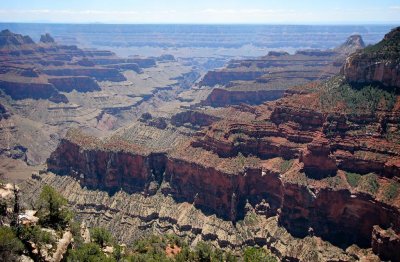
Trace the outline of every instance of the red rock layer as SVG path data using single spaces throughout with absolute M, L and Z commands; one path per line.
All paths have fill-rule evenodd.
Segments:
M 385 86 L 400 88 L 400 50 L 399 46 L 400 36 L 400 28 L 398 27 L 387 34 L 381 42 L 374 46 L 368 47 L 365 50 L 357 52 L 347 58 L 346 62 L 342 70 L 348 81 L 358 83 L 379 83 Z
M 251 104 L 260 104 L 266 101 L 276 100 L 283 96 L 285 90 L 261 90 L 250 92 L 245 90 L 241 91 L 232 91 L 224 89 L 218 88 L 214 88 L 209 95 L 206 100 L 202 102 L 202 104 L 211 106 L 216 107 L 221 107 L 230 105 L 234 105 L 242 103 Z
M 370 195 L 359 193 L 353 194 L 348 190 L 336 190 L 327 188 L 319 189 L 308 188 L 299 184 L 282 180 L 278 172 L 267 169 L 257 168 L 247 168 L 237 174 L 233 174 L 163 154 L 153 154 L 143 155 L 129 151 L 115 151 L 106 149 L 84 148 L 72 141 L 64 139 L 48 161 L 48 167 L 51 171 L 64 175 L 69 174 L 79 179 L 82 185 L 89 188 L 106 190 L 112 193 L 122 189 L 128 192 L 154 192 L 150 185 L 156 183 L 164 193 L 171 194 L 176 200 L 194 203 L 198 207 L 206 211 L 210 211 L 224 218 L 236 221 L 242 217 L 247 203 L 255 207 L 257 211 L 266 215 L 274 215 L 279 214 L 280 223 L 288 229 L 295 236 L 303 237 L 309 234 L 315 234 L 340 246 L 345 246 L 355 243 L 365 247 L 371 244 L 373 226 L 378 225 L 384 228 L 391 227 L 396 230 L 400 230 L 400 215 L 399 210 L 373 199 Z M 168 183 L 169 187 L 163 187 L 162 183 Z M 266 200 L 268 205 L 261 205 Z

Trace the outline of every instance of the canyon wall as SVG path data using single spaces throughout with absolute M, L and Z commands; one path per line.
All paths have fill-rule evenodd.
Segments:
M 311 189 L 299 184 L 282 180 L 278 172 L 266 169 L 254 169 L 248 168 L 236 174 L 229 173 L 216 169 L 174 158 L 162 153 L 145 155 L 126 151 L 116 151 L 104 149 L 84 148 L 70 140 L 62 140 L 56 151 L 52 153 L 48 161 L 48 170 L 61 175 L 70 175 L 77 178 L 82 185 L 90 189 L 99 189 L 114 193 L 121 189 L 129 193 L 142 192 L 146 194 L 153 194 L 160 188 L 163 193 L 172 195 L 176 201 L 183 201 L 191 203 L 205 212 L 211 212 L 222 218 L 235 222 L 243 218 L 247 202 L 255 207 L 258 212 L 267 216 L 279 215 L 279 222 L 292 234 L 299 237 L 304 237 L 312 233 L 337 245 L 345 247 L 355 243 L 363 247 L 371 246 L 373 226 L 378 225 L 383 228 L 391 227 L 398 231 L 400 227 L 400 214 L 397 209 L 373 199 L 368 195 L 360 193 L 354 194 L 347 190 L 322 189 L 318 190 Z
M 51 78 L 50 77 L 49 82 L 54 85 L 56 89 L 62 92 L 70 92 L 74 90 L 78 91 L 79 92 L 86 92 L 97 91 L 101 90 L 99 86 L 95 80 L 93 78 L 85 76 L 78 76 L 76 77 L 71 77 Z
M 378 83 L 384 85 L 382 86 L 400 88 L 400 50 L 398 43 L 400 40 L 400 28 L 396 28 L 386 35 L 382 41 L 376 45 L 367 47 L 365 50 L 355 53 L 347 58 L 344 66 L 342 70 L 348 81 L 360 84 L 374 84 Z
M 0 88 L 8 95 L 13 99 L 24 99 L 28 98 L 39 99 L 49 99 L 54 95 L 58 93 L 52 84 L 46 83 L 15 82 L 5 81 L 0 80 Z

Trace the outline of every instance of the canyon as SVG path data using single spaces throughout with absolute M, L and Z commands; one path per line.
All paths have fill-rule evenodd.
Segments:
M 204 103 L 205 105 L 218 106 L 223 106 L 242 103 L 253 104 L 261 104 L 266 101 L 275 100 L 281 97 L 286 89 L 294 86 L 303 85 L 313 81 L 323 81 L 339 73 L 341 67 L 348 55 L 356 51 L 365 47 L 365 45 L 360 35 L 351 35 L 345 42 L 336 48 L 325 50 L 314 50 L 310 49 L 297 51 L 292 55 L 286 52 L 271 51 L 265 56 L 256 59 L 236 60 L 230 61 L 226 67 L 208 72 L 199 83 L 200 86 L 217 86 L 211 93 Z
M 0 37 L 1 56 L 0 89 L 4 92 L 0 98 L 1 155 L 28 163 L 43 163 L 31 176 L 20 183 L 24 206 L 31 206 L 44 185 L 51 185 L 66 198 L 80 220 L 91 226 L 107 227 L 120 242 L 130 243 L 144 235 L 155 234 L 175 234 L 193 243 L 204 240 L 222 248 L 235 251 L 249 245 L 263 246 L 269 249 L 282 261 L 400 261 L 400 142 L 399 53 L 400 28 L 395 28 L 377 44 L 366 47 L 360 35 L 351 36 L 340 47 L 324 50 L 307 49 L 291 54 L 273 50 L 263 57 L 230 60 L 224 68 L 207 70 L 199 65 L 204 58 L 190 61 L 169 55 L 141 58 L 135 57 L 121 58 L 111 51 L 91 50 L 57 44 L 49 34 L 42 36 L 38 44 L 28 37 L 2 30 Z M 27 130 L 36 134 L 26 137 Z M 35 114 L 41 108 L 43 113 Z

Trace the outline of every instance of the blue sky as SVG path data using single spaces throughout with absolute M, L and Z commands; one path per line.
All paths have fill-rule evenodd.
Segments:
M 255 23 L 278 24 L 346 24 L 381 23 L 400 24 L 400 0 L 333 0 L 329 1 L 323 0 L 277 0 L 273 1 L 263 0 L 85 0 L 3 0 L 0 4 L 0 21 L 5 22 L 59 22 L 82 23 L 100 22 L 105 23 Z

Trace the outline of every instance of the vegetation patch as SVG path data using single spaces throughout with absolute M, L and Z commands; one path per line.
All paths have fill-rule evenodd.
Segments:
M 399 194 L 400 184 L 396 182 L 391 182 L 387 188 L 386 188 L 384 192 L 384 196 L 386 200 L 391 200 L 395 199 L 398 195 Z
M 261 261 L 264 262 L 276 262 L 278 261 L 276 257 L 274 256 L 268 251 L 262 248 L 251 247 L 244 249 L 244 261 L 247 262 Z
M 294 161 L 293 159 L 289 160 L 283 160 L 280 165 L 280 171 L 282 174 L 287 172 L 292 166 Z
M 99 227 L 95 227 L 90 231 L 91 237 L 93 242 L 98 244 L 101 247 L 108 245 L 111 245 L 114 241 L 112 236 L 110 232 L 107 230 L 103 228 Z
M 16 260 L 16 256 L 23 251 L 24 247 L 23 243 L 21 241 L 16 235 L 13 229 L 9 227 L 4 226 L 0 226 L 0 261 L 14 261 Z
M 353 188 L 357 187 L 361 178 L 361 175 L 359 174 L 350 172 L 346 172 L 346 177 L 347 181 L 352 188 L 353 186 Z
M 370 85 L 357 88 L 352 87 L 350 84 L 344 82 L 340 83 L 333 81 L 331 85 L 327 84 L 326 88 L 320 88 L 320 105 L 324 111 L 332 111 L 341 108 L 347 113 L 352 114 L 371 114 L 375 113 L 377 109 L 390 111 L 394 107 L 396 100 L 395 94 L 387 91 L 375 86 Z
M 373 194 L 373 195 L 376 194 L 379 188 L 379 185 L 377 179 L 377 175 L 373 173 L 369 173 L 371 174 L 363 175 L 359 182 L 358 188 L 363 191 Z
M 69 223 L 73 216 L 72 212 L 67 208 L 67 200 L 63 197 L 53 188 L 47 185 L 46 184 L 43 188 L 38 200 L 36 204 L 38 208 L 38 212 L 37 214 L 40 220 L 39 221 L 41 225 L 50 227 L 56 229 L 65 229 Z

